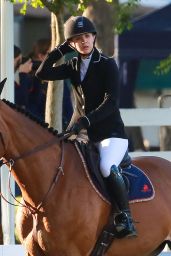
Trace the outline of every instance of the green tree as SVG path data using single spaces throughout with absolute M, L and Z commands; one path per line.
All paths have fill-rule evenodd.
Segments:
M 155 74 L 158 75 L 164 75 L 168 74 L 171 70 L 171 53 L 167 58 L 163 59 L 160 61 L 159 62 L 159 63 L 156 67 L 154 71 Z
M 51 34 L 52 40 L 51 47 L 52 49 L 57 45 L 64 41 L 64 20 L 66 12 L 71 14 L 82 14 L 86 9 L 92 2 L 91 0 L 29 0 L 31 1 L 25 0 L 8 0 L 14 3 L 22 3 L 21 13 L 26 14 L 28 4 L 35 8 L 39 7 L 41 8 L 46 7 L 51 13 Z M 63 81 L 57 81 L 53 82 L 49 82 L 47 94 L 46 109 L 46 122 L 48 122 L 50 126 L 54 127 L 60 131 L 62 130 L 62 111 Z M 103 0 L 99 1 L 97 0 L 92 1 L 97 5 L 102 3 L 102 2 L 106 3 L 112 7 L 112 11 L 114 11 L 116 28 L 117 33 L 121 33 L 125 28 L 129 29 L 131 28 L 131 24 L 129 20 L 132 9 L 138 4 L 139 4 L 140 0 L 129 0 L 124 3 L 120 5 L 118 0 Z M 62 58 L 60 61 L 63 62 Z

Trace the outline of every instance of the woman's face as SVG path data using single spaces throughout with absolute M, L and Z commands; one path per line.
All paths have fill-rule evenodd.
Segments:
M 86 57 L 87 56 L 90 54 L 93 49 L 94 45 L 95 35 L 91 33 L 86 33 L 81 35 L 75 36 L 75 37 L 71 39 L 70 44 L 73 47 L 82 55 Z

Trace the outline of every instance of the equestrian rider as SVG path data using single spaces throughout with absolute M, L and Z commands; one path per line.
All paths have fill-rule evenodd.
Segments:
M 118 167 L 128 149 L 128 141 L 125 132 L 123 122 L 121 118 L 118 106 L 118 68 L 114 59 L 104 55 L 95 47 L 96 31 L 94 24 L 87 18 L 83 16 L 72 16 L 65 22 L 64 32 L 66 41 L 62 44 L 58 46 L 51 52 L 47 56 L 40 66 L 36 74 L 38 78 L 45 80 L 55 80 L 70 79 L 74 92 L 76 105 L 74 111 L 69 127 L 73 133 L 77 134 L 83 129 L 87 129 L 88 136 L 91 141 L 95 143 L 99 151 L 101 160 L 100 165 L 101 172 L 110 193 L 113 209 L 116 205 L 119 209 L 119 213 L 113 217 L 118 238 L 129 236 L 136 236 L 136 232 L 130 212 L 126 188 Z M 72 58 L 63 64 L 56 66 L 55 63 L 65 55 L 73 51 L 77 52 L 78 56 Z

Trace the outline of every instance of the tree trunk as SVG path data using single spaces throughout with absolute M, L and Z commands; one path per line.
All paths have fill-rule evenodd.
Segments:
M 48 125 L 57 129 L 60 133 L 62 130 L 62 115 L 63 95 L 63 79 L 59 81 L 49 82 L 48 86 L 46 104 L 46 122 L 50 124 Z M 53 14 L 52 12 L 51 17 L 51 27 L 52 43 L 51 48 L 54 49 L 54 47 L 64 41 L 63 24 L 63 13 L 61 12 L 59 13 Z M 62 58 L 57 64 L 63 63 L 63 59 Z
M 94 22 L 96 26 L 97 31 L 97 35 L 96 46 L 103 51 L 103 53 L 111 57 L 114 53 L 114 34 L 115 14 L 115 6 L 119 5 L 118 0 L 114 1 L 114 5 L 109 3 L 108 3 L 104 0 L 93 0 L 89 5 L 84 12 L 84 15 Z

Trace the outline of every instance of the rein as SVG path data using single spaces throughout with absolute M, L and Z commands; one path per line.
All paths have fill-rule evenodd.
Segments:
M 50 146 L 51 146 L 57 142 L 65 139 L 71 136 L 70 135 L 69 133 L 65 134 L 66 133 L 62 133 L 58 135 L 59 137 L 54 139 L 54 138 L 46 143 L 36 146 L 36 147 L 29 151 L 27 151 L 18 156 L 16 156 L 10 159 L 9 161 L 3 162 L 3 160 L 0 160 L 0 167 L 4 164 L 8 164 L 12 163 L 12 167 L 13 166 L 15 162 L 19 160 L 29 156 L 40 151 L 45 149 Z
M 56 138 L 44 144 L 39 145 L 31 150 L 24 153 L 9 160 L 5 161 L 2 159 L 0 159 L 0 167 L 1 167 L 6 164 L 7 165 L 9 165 L 9 169 L 8 188 L 9 192 L 12 197 L 18 204 L 14 204 L 9 201 L 5 198 L 1 192 L 0 191 L 0 195 L 3 199 L 3 200 L 11 205 L 16 206 L 25 207 L 33 214 L 37 213 L 43 205 L 45 202 L 49 194 L 51 193 L 55 186 L 57 182 L 59 177 L 61 174 L 64 175 L 63 167 L 64 157 L 64 145 L 63 141 L 68 138 L 72 135 L 70 132 L 64 133 L 59 134 L 57 140 Z M 16 161 L 22 159 L 47 148 L 48 147 L 54 145 L 57 141 L 60 142 L 61 146 L 61 157 L 59 166 L 57 167 L 57 171 L 48 190 L 44 196 L 42 200 L 37 207 L 34 207 L 30 205 L 23 199 L 24 201 L 24 203 L 22 203 L 16 199 L 11 190 L 11 176 L 12 168 Z

